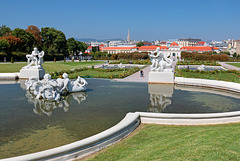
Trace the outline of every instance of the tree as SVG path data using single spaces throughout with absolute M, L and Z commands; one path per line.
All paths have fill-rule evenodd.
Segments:
M 7 40 L 3 39 L 0 39 L 0 51 L 2 51 L 6 52 L 9 48 L 10 46 Z
M 2 25 L 0 28 L 0 37 L 5 36 L 10 33 L 11 33 L 11 29 L 8 27 L 5 26 L 7 25 Z
M 36 40 L 32 34 L 24 30 L 19 28 L 16 28 L 12 31 L 12 35 L 16 37 L 21 39 L 22 42 L 21 45 L 18 50 L 24 52 L 30 52 L 33 48 L 34 43 L 35 45 Z
M 3 40 L 7 41 L 9 46 L 8 49 L 11 53 L 11 51 L 15 51 L 19 48 L 20 48 L 22 42 L 21 39 L 11 35 L 7 36 L 5 36 L 1 37 L 1 40 Z M 6 50 L 5 51 L 6 53 Z
M 36 40 L 37 45 L 41 45 L 42 39 L 41 37 L 39 28 L 33 25 L 32 25 L 28 26 L 28 28 L 24 31 L 26 31 L 32 34 Z
M 68 39 L 67 42 L 67 50 L 69 54 L 72 54 L 77 53 L 78 49 L 79 49 L 77 41 L 72 37 Z
M 47 53 L 52 55 L 57 54 L 65 54 L 65 53 L 67 49 L 67 41 L 64 33 L 60 31 L 59 31 L 54 28 L 53 28 L 46 27 L 41 29 L 41 33 L 40 34 L 42 38 L 42 42 L 43 50 Z
M 84 42 L 77 41 L 79 51 L 83 52 L 83 54 L 88 47 L 88 45 Z
M 144 43 L 142 42 L 140 42 L 135 45 L 138 47 L 144 46 Z

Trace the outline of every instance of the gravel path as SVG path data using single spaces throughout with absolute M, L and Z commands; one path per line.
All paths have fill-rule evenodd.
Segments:
M 235 63 L 233 62 L 219 62 L 219 63 L 221 66 L 230 70 L 240 70 L 240 68 L 227 64 L 228 63 Z

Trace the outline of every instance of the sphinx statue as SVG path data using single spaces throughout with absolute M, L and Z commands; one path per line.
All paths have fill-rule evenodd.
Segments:
M 74 81 L 70 80 L 67 73 L 63 73 L 63 78 L 58 78 L 56 81 L 51 79 L 51 75 L 47 74 L 44 75 L 44 79 L 43 80 L 39 80 L 39 79 L 35 77 L 30 77 L 25 83 L 27 91 L 28 90 L 32 92 L 36 97 L 36 99 L 41 99 L 41 98 L 49 100 L 59 100 L 61 99 L 61 95 L 66 95 L 69 93 L 78 92 L 82 92 L 87 90 L 87 87 L 86 87 L 88 84 L 85 79 L 81 78 L 80 76 Z

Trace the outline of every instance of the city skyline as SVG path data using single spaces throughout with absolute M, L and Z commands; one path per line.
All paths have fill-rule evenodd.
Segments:
M 203 40 L 215 40 L 240 39 L 240 21 L 238 21 L 240 14 L 238 7 L 240 5 L 240 1 L 236 0 L 208 0 L 196 1 L 186 0 L 180 1 L 174 0 L 170 1 L 154 0 L 145 1 L 141 0 L 135 0 L 129 1 L 125 0 L 117 1 L 111 1 L 107 0 L 99 1 L 95 0 L 89 1 L 78 1 L 72 0 L 68 1 L 62 0 L 59 1 L 55 0 L 48 1 L 44 0 L 40 2 L 27 0 L 21 1 L 14 0 L 12 1 L 4 1 L 0 2 L 4 6 L 0 11 L 1 16 L 0 19 L 1 25 L 5 25 L 13 29 L 18 27 L 25 29 L 30 25 L 35 25 L 40 29 L 43 27 L 53 27 L 64 32 L 67 38 L 73 37 L 76 38 L 113 39 L 118 38 L 126 40 L 129 29 L 131 40 L 149 40 L 147 41 L 187 38 L 199 38 Z

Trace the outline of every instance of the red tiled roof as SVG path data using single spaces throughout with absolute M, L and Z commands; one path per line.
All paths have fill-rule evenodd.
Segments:
M 220 48 L 215 47 L 201 46 L 185 46 L 181 48 L 181 50 L 194 51 L 208 51 L 217 50 Z
M 175 42 L 174 42 L 169 45 L 171 46 L 177 46 L 179 45 Z
M 92 49 L 92 46 L 90 46 L 86 49 Z
M 203 41 L 199 41 L 201 42 L 196 43 L 196 47 L 198 45 L 202 45 L 202 46 L 206 43 Z
M 101 50 L 131 50 L 133 48 L 131 47 L 106 47 Z
M 166 46 L 158 46 L 152 45 L 150 46 L 144 46 L 138 47 L 134 47 L 132 48 L 136 48 L 140 51 L 152 51 L 156 50 L 157 46 L 158 47 L 161 49 L 159 50 L 168 49 Z
M 100 45 L 98 46 L 100 47 L 104 47 L 104 45 L 102 44 Z

